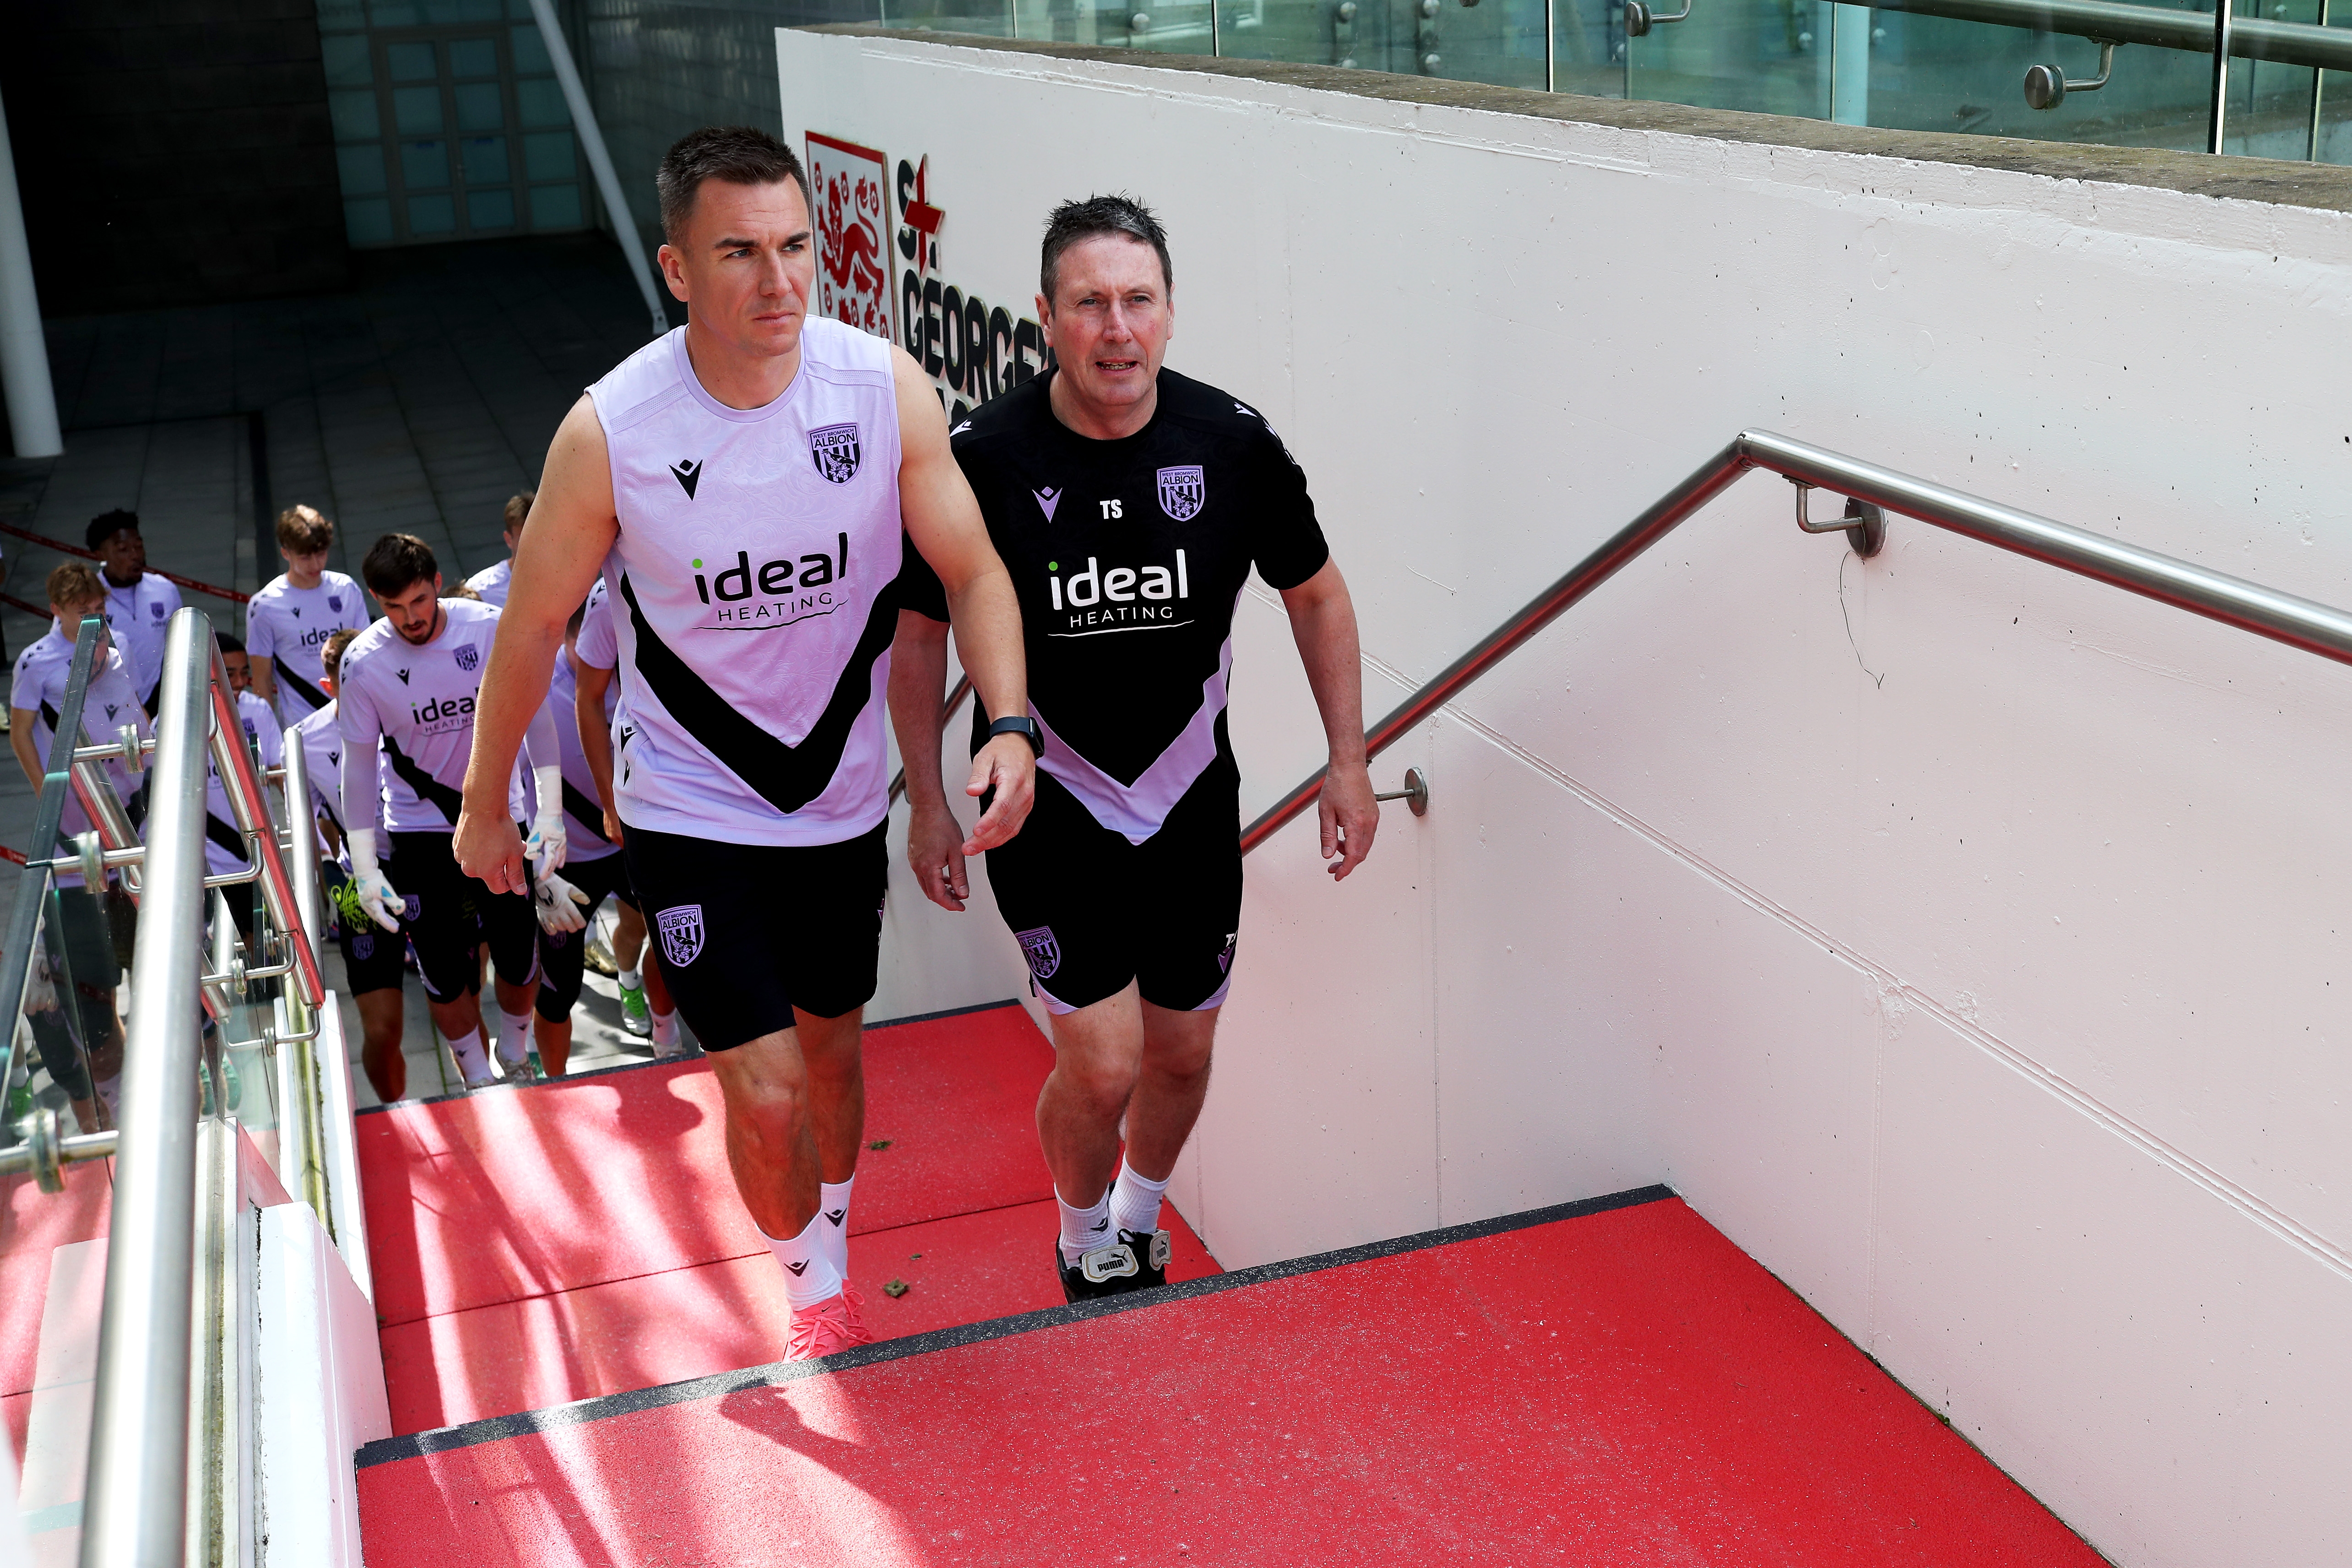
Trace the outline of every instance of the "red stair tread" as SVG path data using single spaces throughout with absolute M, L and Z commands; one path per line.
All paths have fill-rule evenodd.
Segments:
M 707 1062 L 698 1059 L 429 1102 L 407 1102 L 358 1118 L 359 1146 L 380 1321 L 387 1325 L 747 1255 L 764 1246 L 738 1200 L 725 1161 L 719 1094 Z M 889 1146 L 861 1154 L 854 1226 L 877 1230 L 1052 1197 L 1051 1184 L 1034 1144 L 1034 1100 L 1052 1064 L 1052 1049 L 1021 1008 L 1012 1005 L 872 1030 L 865 1037 L 868 1139 Z
M 373 1465 L 359 1472 L 363 1535 L 398 1545 L 404 1568 L 726 1563 L 730 1568 L 1042 1563 L 1065 1560 L 1078 1521 L 1116 1521 L 1099 1562 L 1235 1565 L 1354 1563 L 1916 1564 L 2095 1568 L 2101 1559 L 1761 1268 L 1677 1201 L 1665 1201 L 1303 1274 L 886 1363 Z
M 778 1266 L 764 1247 L 755 1255 L 395 1325 L 382 1333 L 394 1431 L 410 1433 L 763 1364 L 782 1357 L 790 1326 Z M 887 1339 L 1062 1304 L 1047 1253 L 1058 1228 L 1056 1205 L 1048 1201 L 852 1237 L 850 1274 L 865 1299 L 867 1325 Z M 1171 1207 L 1164 1212 L 1171 1236 L 1171 1279 L 1182 1280 L 1219 1272 L 1204 1247 Z M 880 1287 L 895 1278 L 911 1286 L 906 1296 L 892 1300 Z
M 46 1300 L 52 1254 L 58 1247 L 107 1236 L 110 1218 L 111 1160 L 76 1163 L 65 1168 L 65 1191 L 56 1194 L 43 1194 L 29 1174 L 0 1178 L 0 1397 L 27 1392 L 34 1384 L 41 1319 Z

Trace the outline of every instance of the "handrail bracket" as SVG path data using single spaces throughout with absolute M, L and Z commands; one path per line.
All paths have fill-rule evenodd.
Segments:
M 1808 517 L 1808 497 L 1815 486 L 1792 477 L 1789 479 L 1796 492 L 1796 521 L 1801 531 L 1812 534 L 1844 532 L 1854 553 L 1864 560 L 1874 556 L 1883 547 L 1885 535 L 1885 517 L 1881 507 L 1849 497 L 1840 519 L 1816 522 Z

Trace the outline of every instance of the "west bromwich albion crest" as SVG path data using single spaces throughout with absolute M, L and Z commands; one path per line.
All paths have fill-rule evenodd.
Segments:
M 1057 972 L 1060 955 L 1057 941 L 1049 926 L 1015 932 L 1034 979 L 1041 981 L 1049 979 Z
M 455 660 L 460 669 L 468 672 L 475 670 L 478 666 L 480 658 L 478 648 L 471 645 L 461 645 L 453 650 Z
M 690 964 L 703 949 L 704 923 L 700 904 L 692 904 L 662 910 L 656 914 L 656 923 L 662 941 L 665 959 L 670 963 L 682 968 Z
M 847 483 L 856 472 L 860 458 L 857 426 L 854 422 L 814 428 L 809 433 L 812 454 L 818 473 L 828 481 L 836 485 Z
M 1165 467 L 1157 471 L 1160 503 L 1164 512 L 1175 521 L 1186 521 L 1197 515 L 1205 502 L 1205 485 L 1203 468 L 1198 465 Z

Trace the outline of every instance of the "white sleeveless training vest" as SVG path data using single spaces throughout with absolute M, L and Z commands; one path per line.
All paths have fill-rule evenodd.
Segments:
M 787 845 L 840 842 L 874 827 L 887 816 L 886 686 L 896 609 L 888 590 L 900 569 L 899 437 L 889 344 L 835 322 L 811 319 L 802 328 L 800 369 L 782 396 L 755 411 L 729 408 L 707 394 L 691 371 L 683 327 L 646 345 L 588 390 L 607 438 L 619 534 L 604 569 L 624 698 L 614 736 L 616 799 L 625 825 L 730 843 Z

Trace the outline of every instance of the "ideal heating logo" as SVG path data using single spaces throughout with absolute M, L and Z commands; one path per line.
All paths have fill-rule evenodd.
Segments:
M 1189 570 L 1185 550 L 1175 550 L 1173 566 L 1159 565 L 1100 567 L 1097 556 L 1087 556 L 1084 568 L 1063 574 L 1058 561 L 1048 561 L 1048 586 L 1054 609 L 1065 616 L 1067 629 L 1051 636 L 1070 637 L 1128 629 L 1158 629 L 1190 624 L 1190 618 L 1176 618 L 1189 595 Z
M 471 694 L 448 699 L 430 698 L 421 703 L 411 701 L 412 717 L 419 733 L 436 734 L 470 727 L 476 710 L 476 700 Z
M 850 572 L 849 540 L 845 531 L 836 536 L 836 553 L 814 552 L 772 559 L 754 567 L 748 550 L 738 550 L 733 563 L 707 573 L 705 558 L 696 556 L 691 563 L 698 598 L 715 610 L 713 625 L 721 629 L 769 629 L 834 613 L 846 598 L 844 585 Z

